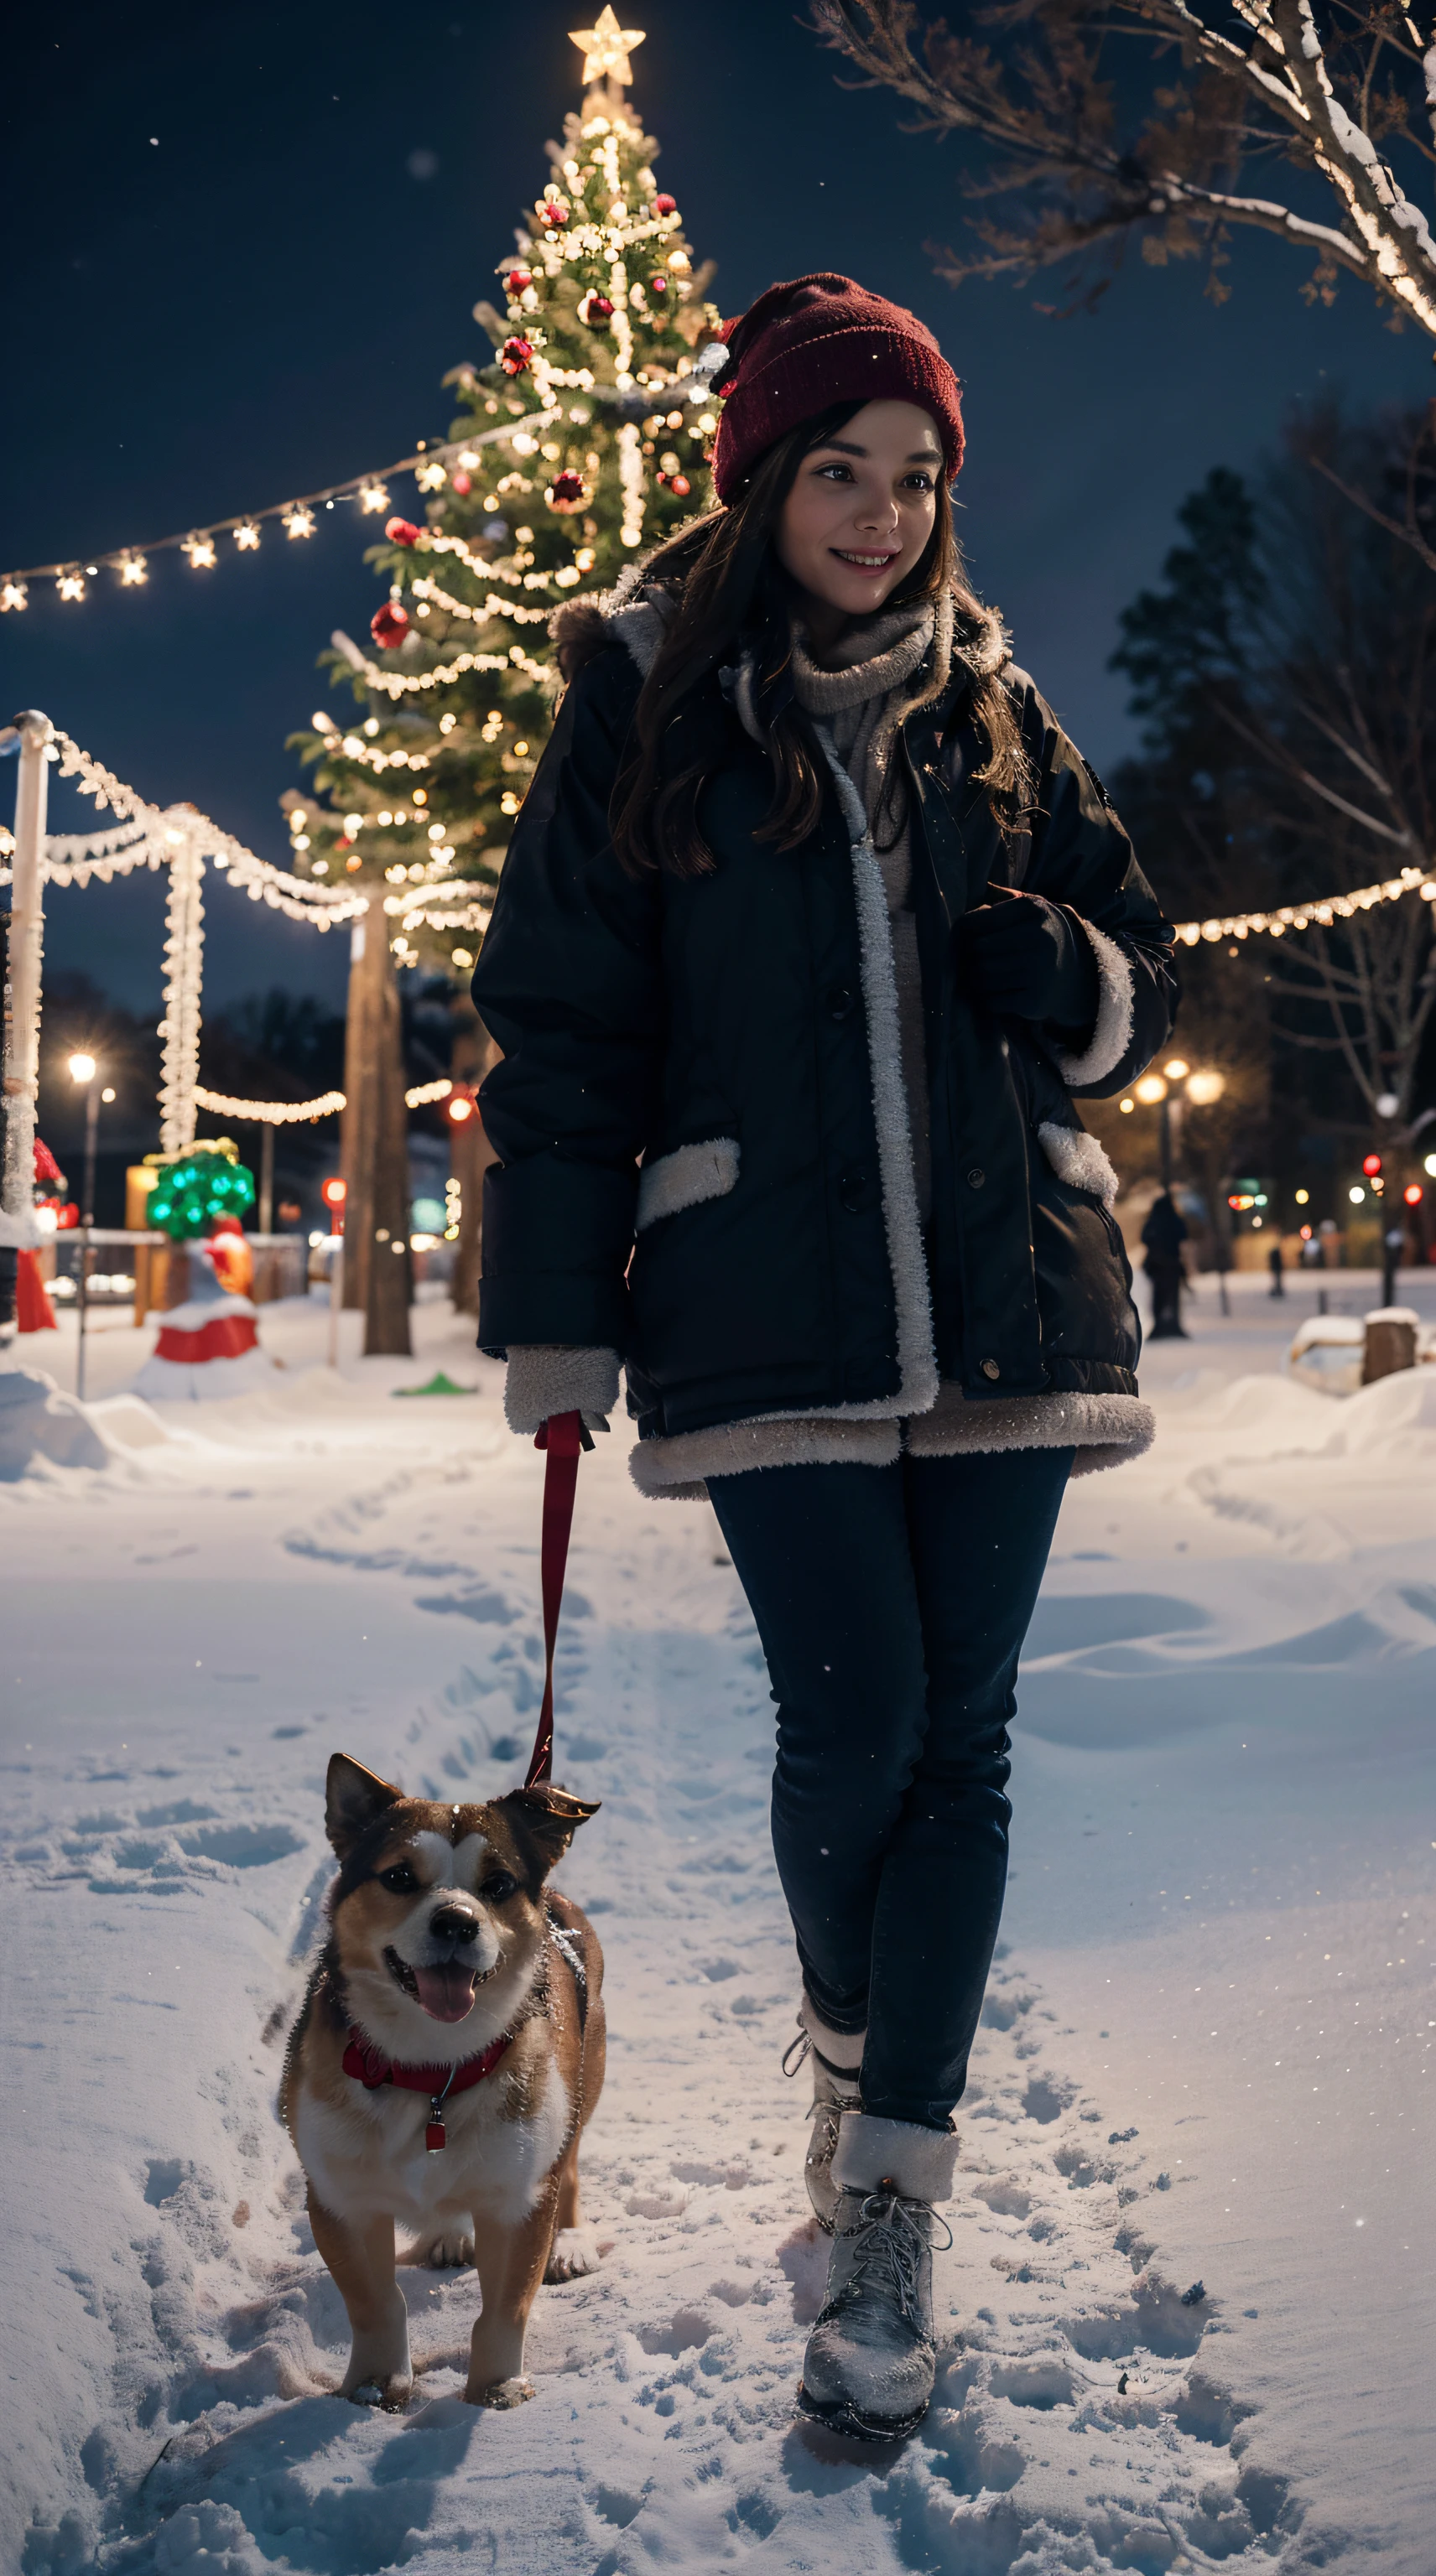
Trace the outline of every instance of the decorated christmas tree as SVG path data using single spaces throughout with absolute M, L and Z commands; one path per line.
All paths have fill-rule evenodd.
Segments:
M 699 359 L 719 321 L 684 237 L 679 207 L 653 176 L 657 146 L 637 125 L 625 95 L 640 31 L 622 29 L 610 8 L 574 39 L 585 51 L 583 111 L 568 116 L 547 184 L 516 235 L 516 252 L 498 264 L 501 302 L 474 306 L 496 360 L 453 370 L 460 417 L 416 471 L 424 519 L 391 514 L 370 559 L 389 583 L 365 648 L 340 635 L 328 660 L 336 681 L 350 685 L 359 710 L 347 725 L 321 713 L 295 742 L 312 774 L 313 793 L 286 796 L 296 868 L 324 877 L 347 876 L 374 890 L 352 978 L 347 1093 L 401 1088 L 394 967 L 436 968 L 468 983 L 511 832 L 549 731 L 558 680 L 548 622 L 563 602 L 609 589 L 627 565 L 712 503 L 706 459 L 716 422 Z M 399 1268 L 370 1256 L 407 1224 L 391 1184 L 366 1191 L 363 1162 L 400 1142 L 391 1104 L 371 1099 L 346 1136 L 348 1302 L 371 1304 L 376 1266 L 394 1302 Z M 398 1318 L 370 1314 L 365 1348 L 395 1348 Z M 472 1070 L 479 1070 L 483 1039 L 472 1023 Z

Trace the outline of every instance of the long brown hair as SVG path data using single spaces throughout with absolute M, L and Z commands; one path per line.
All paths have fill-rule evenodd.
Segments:
M 699 521 L 656 552 L 644 570 L 644 588 L 665 590 L 674 605 L 637 702 L 629 749 L 612 792 L 611 829 L 616 855 L 630 873 L 706 874 L 715 863 L 696 819 L 699 798 L 712 768 L 711 743 L 701 738 L 685 749 L 684 722 L 702 685 L 717 670 L 752 655 L 754 704 L 763 729 L 773 780 L 773 800 L 757 836 L 791 851 L 813 831 L 820 817 L 826 771 L 809 723 L 786 682 L 791 655 L 792 586 L 773 545 L 778 519 L 805 455 L 832 437 L 863 405 L 847 401 L 796 427 L 764 453 L 734 503 Z M 996 669 L 974 675 L 971 711 L 987 736 L 988 758 L 977 775 L 1005 837 L 1019 830 L 1031 776 L 1012 700 Z M 966 578 L 946 485 L 939 484 L 934 532 L 919 562 L 883 603 L 885 609 L 954 596 L 957 647 L 987 635 L 991 623 Z

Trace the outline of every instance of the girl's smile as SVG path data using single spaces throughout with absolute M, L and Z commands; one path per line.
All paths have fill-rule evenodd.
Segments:
M 919 562 L 932 537 L 943 457 L 935 423 L 926 411 L 907 401 L 883 400 L 869 403 L 805 456 L 781 512 L 774 541 L 779 559 L 798 591 L 798 611 L 818 654 L 834 643 L 851 617 L 871 615 Z

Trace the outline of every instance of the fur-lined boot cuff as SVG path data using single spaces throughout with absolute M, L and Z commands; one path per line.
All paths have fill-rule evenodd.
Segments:
M 933 2203 L 951 2198 L 958 2150 L 957 2134 L 860 2112 L 844 2114 L 831 2172 L 836 2187 L 872 2191 L 884 2183 L 892 2184 L 903 2198 Z
M 535 1433 L 548 1418 L 577 1409 L 589 1430 L 608 1429 L 607 1417 L 618 1397 L 619 1355 L 612 1348 L 534 1345 L 510 1347 L 504 1394 L 505 1417 L 510 1429 L 518 1434 Z
M 797 2016 L 801 2027 L 806 2033 L 814 2051 L 830 2067 L 842 2074 L 855 2076 L 861 2065 L 866 2041 L 866 2029 L 857 2033 L 838 2032 L 826 2024 L 808 1994 L 804 1989 Z

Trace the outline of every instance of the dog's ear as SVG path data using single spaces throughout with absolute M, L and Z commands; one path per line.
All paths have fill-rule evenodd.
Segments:
M 326 1785 L 326 1832 L 333 1847 L 342 1863 L 364 1832 L 385 1809 L 402 1799 L 403 1791 L 372 1773 L 346 1754 L 335 1753 L 329 1761 Z
M 509 1793 L 494 1803 L 495 1810 L 506 1818 L 525 1857 L 532 1855 L 534 1881 L 541 1882 L 566 1852 L 579 1825 L 598 1812 L 599 1802 L 587 1802 L 552 1784 L 544 1783 Z

